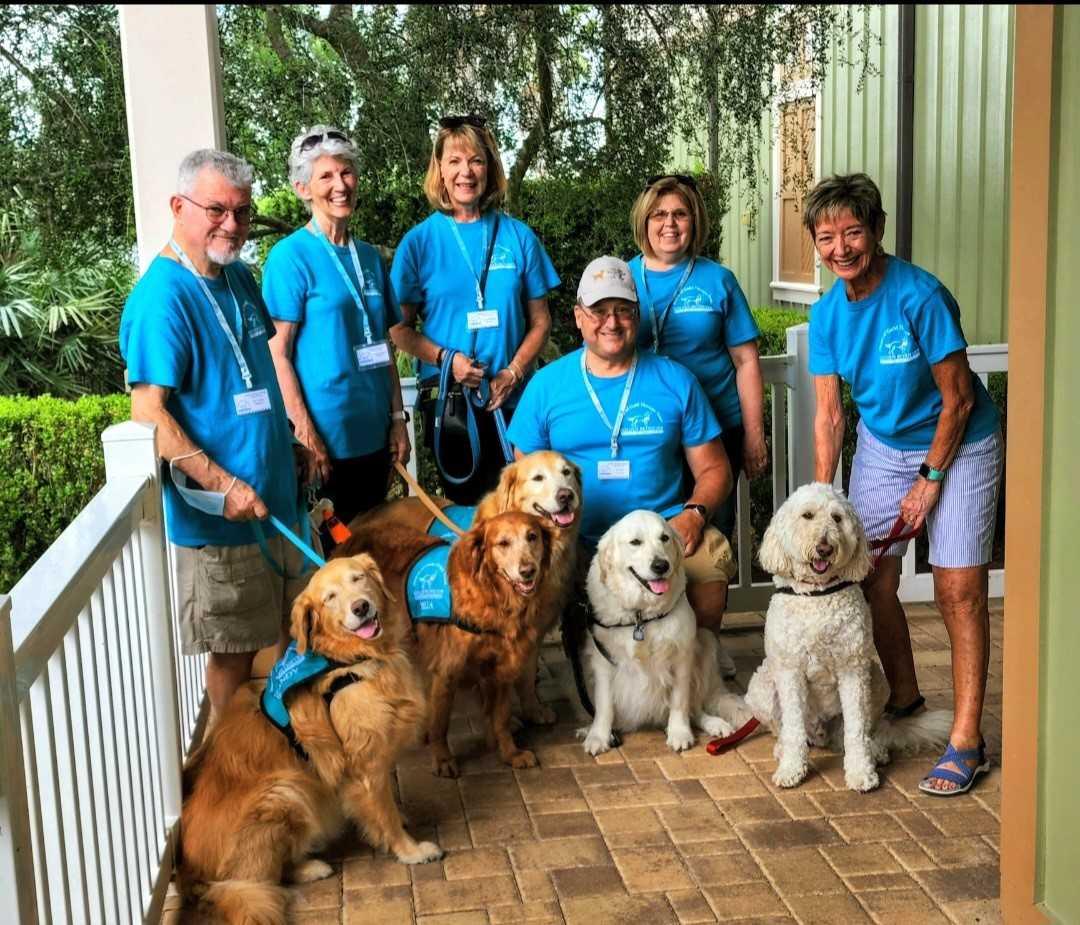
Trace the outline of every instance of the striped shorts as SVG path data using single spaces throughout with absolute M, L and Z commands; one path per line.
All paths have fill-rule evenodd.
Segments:
M 961 445 L 949 468 L 937 503 L 927 516 L 926 526 L 929 543 L 929 561 L 932 566 L 951 568 L 978 566 L 989 563 L 992 553 L 997 503 L 1003 460 L 1003 438 L 1000 429 L 987 437 Z M 868 540 L 886 537 L 899 514 L 900 503 L 917 479 L 919 467 L 925 460 L 927 450 L 900 450 L 887 446 L 872 435 L 860 420 L 857 446 L 850 477 L 849 498 L 862 521 Z M 886 555 L 902 556 L 908 547 L 906 541 L 890 546 Z

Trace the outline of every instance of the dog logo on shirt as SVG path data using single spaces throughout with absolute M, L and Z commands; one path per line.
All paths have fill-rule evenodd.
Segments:
M 241 310 L 245 328 L 248 337 L 253 338 L 266 337 L 266 332 L 261 315 L 255 306 L 251 301 L 245 300 L 242 305 Z
M 508 248 L 504 246 L 496 244 L 493 248 L 490 266 L 490 271 L 507 270 L 517 270 L 512 251 Z
M 879 363 L 883 365 L 891 365 L 908 363 L 918 358 L 921 354 L 919 346 L 909 328 L 902 324 L 897 324 L 886 329 L 882 335 L 879 344 Z
M 697 313 L 709 313 L 713 311 L 713 302 L 711 294 L 703 288 L 695 286 L 686 286 L 679 295 L 678 299 L 673 308 L 674 314 Z
M 664 422 L 658 411 L 650 405 L 638 402 L 630 405 L 627 409 L 621 430 L 621 436 L 639 436 L 662 435 L 664 431 Z

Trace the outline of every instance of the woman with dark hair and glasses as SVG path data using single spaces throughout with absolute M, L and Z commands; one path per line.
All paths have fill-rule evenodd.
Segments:
M 440 119 L 423 188 L 435 212 L 405 234 L 393 258 L 392 281 L 401 303 L 402 320 L 390 331 L 396 346 L 419 359 L 425 443 L 434 450 L 434 419 L 441 408 L 451 415 L 463 407 L 462 387 L 491 391 L 485 408 L 474 407 L 478 444 L 476 453 L 467 435 L 450 433 L 445 413 L 440 424 L 439 474 L 445 495 L 458 504 L 471 505 L 496 484 L 499 472 L 506 462 L 492 412 L 499 408 L 508 419 L 552 326 L 546 294 L 561 282 L 545 249 L 528 225 L 498 211 L 508 186 L 495 139 L 481 116 L 467 115 Z M 444 400 L 439 402 L 440 380 Z
M 701 383 L 722 429 L 721 438 L 732 469 L 732 491 L 714 512 L 712 522 L 730 541 L 735 521 L 735 487 L 741 468 L 752 478 L 766 470 L 768 458 L 763 426 L 763 385 L 757 343 L 759 332 L 744 295 L 732 271 L 703 255 L 709 232 L 709 221 L 703 198 L 693 177 L 684 175 L 651 176 L 632 207 L 631 220 L 634 239 L 641 252 L 629 262 L 639 296 L 641 316 L 638 343 L 685 365 Z M 717 607 L 713 612 L 696 612 L 700 624 L 718 628 L 726 605 L 726 594 L 715 599 Z
M 282 394 L 297 437 L 314 455 L 315 474 L 322 483 L 321 494 L 333 502 L 337 516 L 345 523 L 384 500 L 393 459 L 405 463 L 411 454 L 389 330 L 401 317 L 384 262 L 375 247 L 355 238 L 348 229 L 357 198 L 357 150 L 341 130 L 319 124 L 295 137 L 289 154 L 289 174 L 294 190 L 311 212 L 311 221 L 272 247 L 263 272 L 263 295 L 277 330 L 269 342 Z

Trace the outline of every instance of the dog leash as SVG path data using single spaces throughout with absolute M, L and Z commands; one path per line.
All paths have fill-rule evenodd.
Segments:
M 417 481 L 399 461 L 395 460 L 394 466 L 399 475 L 403 478 L 424 506 L 445 526 L 458 536 L 463 536 L 465 531 L 444 514 L 442 510 L 431 498 Z
M 888 535 L 881 539 L 868 542 L 868 548 L 872 550 L 879 550 L 872 561 L 871 570 L 876 569 L 888 549 L 896 543 L 916 538 L 921 533 L 921 528 L 905 532 L 906 523 L 901 515 L 895 521 Z

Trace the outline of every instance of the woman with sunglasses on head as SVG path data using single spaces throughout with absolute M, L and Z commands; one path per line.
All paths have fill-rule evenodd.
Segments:
M 547 253 L 533 231 L 522 222 L 498 211 L 508 186 L 494 136 L 480 115 L 441 118 L 424 184 L 424 192 L 436 212 L 406 233 L 395 254 L 392 270 L 393 285 L 401 301 L 402 320 L 390 331 L 396 346 L 419 359 L 425 443 L 434 450 L 435 417 L 445 408 L 448 413 L 440 418 L 439 476 L 446 496 L 458 504 L 471 505 L 494 486 L 506 461 L 493 413 L 499 408 L 508 419 L 552 325 L 546 295 L 561 282 Z M 489 396 L 485 407 L 473 407 L 479 445 L 475 454 L 468 437 L 451 434 L 447 422 L 452 411 L 464 408 L 461 387 Z
M 641 315 L 638 343 L 685 365 L 701 383 L 722 429 L 721 439 L 732 469 L 732 491 L 713 514 L 712 522 L 730 542 L 735 524 L 735 486 L 742 468 L 751 479 L 765 471 L 768 459 L 763 426 L 763 384 L 757 345 L 759 331 L 733 272 L 703 255 L 709 232 L 708 214 L 694 178 L 684 175 L 651 176 L 632 208 L 631 221 L 635 241 L 642 252 L 629 262 L 639 296 Z M 717 598 L 712 612 L 697 612 L 699 623 L 718 629 L 726 603 L 726 595 Z
M 410 447 L 389 330 L 401 317 L 384 262 L 375 247 L 354 237 L 348 229 L 357 198 L 357 151 L 351 140 L 338 129 L 319 124 L 294 138 L 289 154 L 289 174 L 294 190 L 311 212 L 310 222 L 275 245 L 267 257 L 263 275 L 263 294 L 276 328 L 270 346 L 287 412 L 299 440 L 314 454 L 314 479 L 322 483 L 321 494 L 333 502 L 336 514 L 343 524 L 384 500 L 393 461 L 408 462 Z

